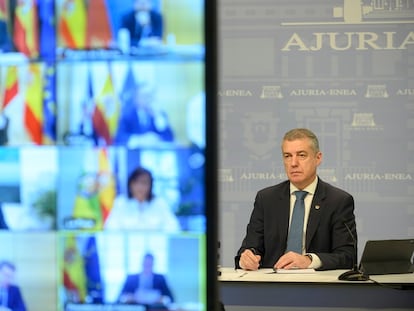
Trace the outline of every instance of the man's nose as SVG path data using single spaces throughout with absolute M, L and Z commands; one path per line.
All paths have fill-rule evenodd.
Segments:
M 297 166 L 298 164 L 298 157 L 296 156 L 292 156 L 291 161 L 291 166 Z

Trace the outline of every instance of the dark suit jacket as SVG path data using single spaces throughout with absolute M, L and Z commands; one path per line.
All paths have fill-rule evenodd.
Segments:
M 138 44 L 142 36 L 142 27 L 136 22 L 135 15 L 135 11 L 131 11 L 123 16 L 121 23 L 121 28 L 125 28 L 129 30 L 131 42 L 130 43 L 135 46 Z M 163 19 L 161 14 L 155 11 L 151 11 L 150 14 L 151 32 L 150 30 L 149 36 L 158 37 L 162 40 L 163 34 Z
M 173 296 L 167 284 L 166 280 L 164 276 L 160 274 L 154 274 L 153 281 L 153 289 L 155 289 L 160 291 L 161 295 L 166 296 L 167 296 L 172 300 L 170 301 L 174 301 Z M 134 274 L 127 276 L 127 277 L 118 299 L 124 294 L 133 293 L 138 289 L 140 280 L 140 274 Z
M 3 215 L 2 206 L 0 202 L 0 229 L 8 229 L 8 227 Z
M 346 222 L 356 239 L 356 228 L 354 212 L 354 199 L 350 194 L 319 179 L 311 206 L 306 233 L 306 251 L 318 255 L 322 262 L 320 270 L 343 269 L 352 268 L 356 260 L 355 256 L 356 252 L 352 238 L 343 222 Z M 290 201 L 290 193 L 289 180 L 261 190 L 256 195 L 253 211 L 247 229 L 247 233 L 235 258 L 236 267 L 238 267 L 241 253 L 248 248 L 253 248 L 262 256 L 261 267 L 270 269 L 285 252 L 286 248 L 289 223 Z
M 8 300 L 7 307 L 14 311 L 26 311 L 26 308 L 19 288 L 16 286 L 12 285 L 8 287 L 8 295 L 7 302 Z
M 9 33 L 7 29 L 7 25 L 6 22 L 0 20 L 0 50 L 3 52 L 11 52 L 13 49 L 12 41 L 11 41 Z

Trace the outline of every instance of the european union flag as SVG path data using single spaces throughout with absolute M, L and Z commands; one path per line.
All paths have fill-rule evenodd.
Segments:
M 84 264 L 87 283 L 87 302 L 96 304 L 103 303 L 103 289 L 100 272 L 99 256 L 98 254 L 95 236 L 90 236 L 87 241 L 84 254 Z
M 41 0 L 43 1 L 38 1 L 39 21 L 40 35 L 39 33 L 40 41 L 40 54 L 41 58 L 50 60 L 54 60 L 56 55 L 56 41 L 55 22 L 54 18 L 55 12 L 54 0 Z
M 123 87 L 121 94 L 122 94 L 121 97 L 123 108 L 127 110 L 132 105 L 133 105 L 134 94 L 136 86 L 136 83 L 133 71 L 131 67 L 130 65 L 124 82 Z
M 43 125 L 43 129 L 44 137 L 43 141 L 47 144 L 54 144 L 56 141 L 56 93 L 55 84 L 56 78 L 55 73 L 55 69 L 52 62 L 50 62 L 45 64 L 44 78 L 43 89 L 43 118 L 44 116 Z

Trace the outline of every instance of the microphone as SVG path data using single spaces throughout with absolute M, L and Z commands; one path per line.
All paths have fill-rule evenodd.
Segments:
M 358 269 L 357 258 L 357 241 L 355 237 L 346 222 L 347 221 L 343 221 L 343 222 L 351 237 L 353 242 L 354 254 L 353 265 L 353 269 L 345 272 L 338 276 L 338 280 L 349 281 L 365 281 L 369 280 L 369 276 L 366 275 Z

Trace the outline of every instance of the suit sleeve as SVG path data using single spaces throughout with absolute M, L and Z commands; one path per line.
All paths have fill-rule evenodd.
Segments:
M 24 302 L 23 297 L 20 290 L 17 286 L 14 286 L 13 288 L 12 286 L 11 297 L 9 297 L 10 301 L 10 308 L 14 311 L 26 311 L 26 307 Z
M 169 297 L 171 300 L 172 303 L 174 300 L 172 293 L 168 285 L 164 276 L 162 275 L 158 275 L 158 288 L 161 292 L 162 295 L 165 296 Z
M 318 270 L 345 269 L 351 269 L 358 259 L 355 257 L 357 245 L 354 245 L 353 237 L 357 239 L 356 225 L 354 211 L 354 200 L 352 196 L 346 193 L 337 204 L 335 211 L 331 216 L 331 225 L 330 250 L 325 252 L 316 252 L 322 262 L 322 267 Z M 346 222 L 352 233 L 352 237 L 345 225 Z
M 256 196 L 253 210 L 251 214 L 249 222 L 247 226 L 245 239 L 244 238 L 235 258 L 235 267 L 240 269 L 239 263 L 240 257 L 244 250 L 248 249 L 252 249 L 257 255 L 262 255 L 264 251 L 263 247 L 264 243 L 264 213 L 263 208 L 261 202 L 262 202 L 260 192 Z

